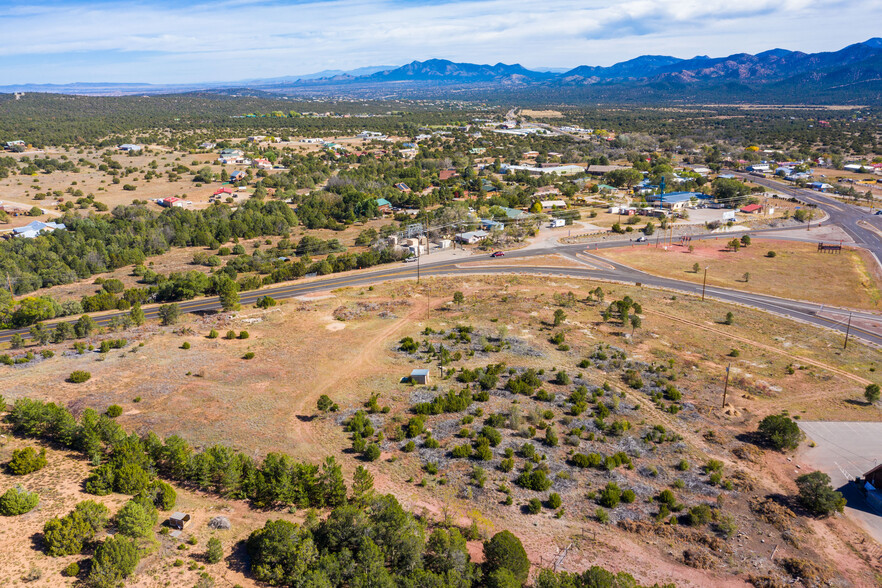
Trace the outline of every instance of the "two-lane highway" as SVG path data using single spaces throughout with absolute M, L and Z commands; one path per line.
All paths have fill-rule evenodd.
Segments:
M 510 252 L 504 257 L 495 259 L 480 257 L 424 263 L 420 267 L 420 276 L 453 276 L 499 274 L 523 274 L 567 277 L 633 284 L 676 291 L 700 297 L 703 290 L 701 284 L 654 276 L 592 254 L 581 244 L 554 247 Z M 375 271 L 349 273 L 306 281 L 283 284 L 241 294 L 240 299 L 243 304 L 252 304 L 262 296 L 284 299 L 346 287 L 366 286 L 384 281 L 414 279 L 418 276 L 415 264 L 389 264 Z M 710 286 L 705 289 L 705 295 L 709 298 L 752 307 L 813 325 L 845 332 L 846 324 L 840 320 L 832 320 L 819 315 L 822 305 Z M 573 267 L 512 266 L 507 264 L 510 259 L 536 257 L 558 253 L 575 260 L 590 263 L 583 268 Z M 863 328 L 855 324 L 850 328 L 853 336 L 882 347 L 882 317 L 868 313 L 852 313 L 854 320 L 876 321 L 877 327 Z M 179 306 L 183 312 L 219 311 L 221 307 L 217 296 L 203 299 L 180 302 Z M 112 312 L 94 317 L 98 325 L 108 325 L 114 318 L 124 316 L 127 312 Z M 157 318 L 158 304 L 144 307 L 146 318 Z M 27 329 L 4 331 L 0 336 L 0 341 L 7 341 L 15 333 L 26 333 Z

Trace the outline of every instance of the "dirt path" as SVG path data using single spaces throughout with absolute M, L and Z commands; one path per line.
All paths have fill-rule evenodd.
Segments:
M 318 442 L 315 424 L 309 418 L 314 413 L 315 403 L 320 396 L 329 392 L 343 384 L 345 380 L 351 379 L 354 375 L 365 372 L 364 367 L 377 356 L 383 348 L 382 343 L 424 312 L 423 308 L 414 309 L 406 316 L 397 320 L 385 328 L 371 339 L 363 344 L 357 354 L 350 358 L 343 359 L 339 364 L 339 369 L 329 376 L 322 384 L 311 391 L 301 394 L 293 406 L 293 413 L 290 419 L 291 424 L 292 440 L 295 444 L 306 443 L 311 445 Z M 429 303 L 434 308 L 431 298 Z
M 711 332 L 771 352 L 787 357 L 801 363 L 808 364 L 828 371 L 832 373 L 853 381 L 863 386 L 873 383 L 871 381 L 843 370 L 836 368 L 815 360 L 808 359 L 804 357 L 791 354 L 778 348 L 772 346 L 759 343 L 753 340 L 735 335 L 722 330 L 716 329 L 705 324 L 692 321 L 657 311 L 653 311 L 644 309 L 645 313 L 659 316 L 698 327 L 705 331 Z

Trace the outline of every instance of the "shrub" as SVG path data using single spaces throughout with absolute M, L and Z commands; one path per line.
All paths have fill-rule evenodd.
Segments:
M 256 301 L 255 306 L 259 308 L 266 309 L 277 305 L 277 301 L 269 296 L 263 296 Z
M 541 470 L 535 470 L 530 472 L 523 472 L 516 478 L 515 483 L 519 486 L 526 489 L 537 491 L 544 491 L 551 487 L 552 483 L 547 477 L 545 471 Z
M 552 493 L 549 495 L 548 502 L 549 508 L 554 509 L 558 509 L 561 505 L 562 501 L 560 495 L 557 493 Z
M 39 453 L 32 447 L 28 447 L 23 449 L 13 451 L 12 458 L 7 467 L 12 474 L 17 475 L 24 475 L 42 469 L 47 464 L 45 447 Z
M 247 352 L 243 355 L 243 359 L 248 360 L 252 359 L 255 357 L 255 353 L 253 352 Z
M 120 533 L 127 536 L 135 538 L 147 537 L 152 534 L 152 529 L 156 522 L 157 518 L 155 509 L 152 502 L 146 506 L 135 500 L 130 500 L 122 507 L 116 517 L 116 524 Z
M 118 535 L 109 538 L 99 545 L 93 558 L 89 578 L 90 583 L 99 587 L 118 585 L 133 572 L 137 565 L 139 559 L 138 552 L 134 544 L 129 538 Z
M 217 537 L 212 537 L 208 540 L 205 558 L 206 562 L 210 564 L 214 564 L 220 561 L 223 557 L 223 549 L 220 541 Z
M 211 339 L 215 339 L 219 336 L 218 332 L 214 329 L 212 328 L 207 336 L 207 338 Z
M 688 513 L 687 518 L 688 526 L 697 527 L 705 525 L 711 521 L 713 513 L 710 507 L 706 504 L 702 504 L 691 507 Z
M 537 498 L 531 498 L 527 505 L 527 510 L 529 514 L 535 515 L 540 513 L 542 508 L 542 502 Z
M 7 490 L 4 494 L 0 495 L 0 515 L 5 516 L 17 516 L 29 512 L 35 508 L 39 501 L 39 495 L 35 492 L 29 492 L 21 487 L 14 487 Z
M 185 341 L 181 346 L 181 349 L 185 350 L 189 350 L 191 348 L 191 344 L 190 343 Z
M 772 258 L 776 257 L 776 252 L 774 251 L 768 251 L 765 257 Z
M 621 491 L 618 485 L 613 482 L 609 482 L 600 493 L 599 499 L 599 503 L 606 508 L 614 508 L 619 504 L 621 497 Z
M 236 338 L 236 334 L 234 330 L 230 330 L 225 334 L 225 339 L 230 340 L 232 340 Z
M 796 449 L 804 436 L 797 423 L 788 417 L 783 415 L 769 415 L 762 420 L 759 425 L 758 430 L 763 439 L 773 447 L 778 450 L 791 449 Z
M 181 312 L 179 306 L 175 303 L 165 304 L 159 307 L 158 313 L 162 326 L 167 326 L 175 324 L 179 320 Z
M 108 417 L 112 418 L 116 418 L 122 415 L 123 411 L 122 406 L 114 404 L 108 407 L 105 413 Z
M 502 436 L 500 432 L 494 428 L 490 426 L 484 426 L 479 433 L 479 437 L 486 438 L 490 446 L 494 447 L 498 446 L 502 439 Z
M 471 457 L 472 453 L 472 448 L 470 444 L 465 444 L 457 446 L 451 452 L 452 457 L 457 458 L 467 458 Z
M 90 372 L 80 370 L 76 370 L 70 374 L 67 380 L 68 382 L 77 384 L 87 382 L 91 377 Z
M 812 514 L 816 516 L 825 516 L 835 511 L 842 512 L 846 503 L 841 493 L 834 490 L 830 484 L 830 477 L 825 473 L 817 471 L 799 476 L 796 480 L 799 493 L 798 497 L 801 505 Z
M 530 562 L 520 540 L 510 532 L 506 530 L 498 533 L 484 543 L 483 548 L 485 560 L 485 570 L 490 573 L 500 570 L 506 570 L 511 573 L 520 585 L 526 582 L 530 567 Z
M 399 349 L 408 353 L 414 353 L 419 349 L 419 345 L 410 337 L 403 337 L 399 342 Z
M 723 322 L 727 325 L 732 325 L 734 322 L 734 314 L 730 311 L 731 312 L 727 312 L 726 316 Z
M 368 445 L 364 453 L 364 457 L 369 461 L 376 461 L 381 456 L 381 451 L 378 445 L 371 443 L 373 444 Z
M 880 385 L 873 383 L 868 385 L 865 389 L 865 398 L 870 404 L 877 402 L 880 398 Z
M 248 332 L 243 330 L 243 331 L 240 332 L 238 336 L 238 339 L 244 340 L 249 338 L 249 334 Z
M 79 566 L 77 562 L 72 562 L 61 571 L 62 575 L 68 577 L 76 577 L 80 572 Z

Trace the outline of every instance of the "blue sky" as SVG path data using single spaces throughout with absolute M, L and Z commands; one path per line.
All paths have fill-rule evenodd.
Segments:
M 744 51 L 752 53 L 778 47 L 810 52 L 832 50 L 882 34 L 882 0 L 826 1 L 810 0 L 575 0 L 467 0 L 432 2 L 421 0 L 287 0 L 151 1 L 109 0 L 4 0 L 0 5 L 0 85 L 24 83 L 123 82 L 181 83 L 299 75 L 327 69 L 344 69 L 436 58 L 483 63 L 520 63 L 527 67 L 572 67 L 578 65 L 607 65 L 643 54 L 661 54 L 689 57 L 700 54 L 719 56 Z

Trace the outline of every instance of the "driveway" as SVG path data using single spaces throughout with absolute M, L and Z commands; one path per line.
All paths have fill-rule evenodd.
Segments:
M 819 470 L 829 474 L 833 487 L 838 489 L 847 498 L 846 514 L 858 523 L 878 542 L 882 545 L 882 513 L 874 512 L 855 485 L 847 483 L 882 462 L 882 423 L 878 422 L 799 422 L 800 428 L 805 432 L 807 439 L 814 441 L 817 447 L 812 448 L 804 444 L 794 460 L 805 471 Z

